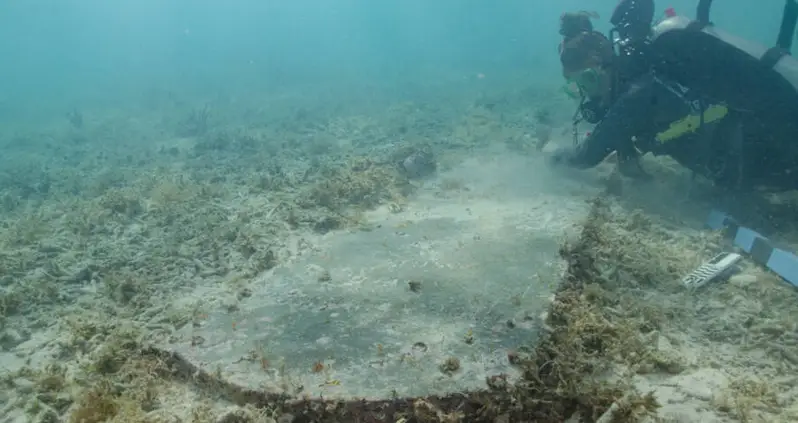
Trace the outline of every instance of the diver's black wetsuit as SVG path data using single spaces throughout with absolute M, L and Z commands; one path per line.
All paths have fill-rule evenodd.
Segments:
M 777 47 L 757 58 L 718 35 L 701 35 L 709 21 L 709 1 L 702 0 L 698 7 L 698 19 L 675 31 L 666 26 L 652 32 L 654 0 L 621 0 L 613 13 L 611 20 L 619 53 L 611 67 L 616 77 L 606 107 L 589 101 L 581 105 L 582 118 L 597 125 L 592 134 L 576 147 L 559 151 L 552 157 L 552 161 L 582 168 L 595 166 L 613 152 L 618 152 L 619 164 L 635 164 L 638 151 L 671 156 L 685 167 L 725 187 L 742 189 L 759 188 L 798 191 L 798 103 L 795 96 L 798 86 L 791 73 L 783 71 L 796 65 L 794 61 L 785 63 L 781 71 L 771 72 L 789 52 L 797 13 L 795 0 L 787 0 Z M 684 84 L 714 97 L 716 119 L 724 111 L 726 116 L 712 122 L 703 122 L 697 129 L 690 126 L 713 101 L 699 97 Z M 679 81 L 682 85 L 670 81 L 667 74 Z
M 589 168 L 597 165 L 616 150 L 620 157 L 635 157 L 635 149 L 657 155 L 670 155 L 682 165 L 723 185 L 735 186 L 741 183 L 742 173 L 739 165 L 741 142 L 736 119 L 732 113 L 716 123 L 706 123 L 699 130 L 685 134 L 666 142 L 657 141 L 656 136 L 670 128 L 671 124 L 691 114 L 700 115 L 699 108 L 708 106 L 686 88 L 678 84 L 666 81 L 648 72 L 625 85 L 620 95 L 615 96 L 612 106 L 603 115 L 591 135 L 574 148 L 560 151 L 554 160 L 577 168 Z

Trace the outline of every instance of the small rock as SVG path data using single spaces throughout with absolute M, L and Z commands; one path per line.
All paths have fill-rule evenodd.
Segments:
M 713 397 L 713 393 L 710 387 L 699 385 L 690 386 L 684 385 L 685 386 L 680 386 L 680 390 L 689 397 L 698 399 L 707 402 L 711 401 Z
M 295 419 L 295 415 L 288 413 L 282 415 L 277 419 L 277 423 L 293 423 Z
M 663 336 L 662 337 L 658 331 L 652 331 L 647 337 L 644 341 L 645 342 L 650 345 L 656 345 L 658 350 L 663 351 L 673 351 L 674 348 L 671 342 L 667 337 Z
M 71 283 L 82 283 L 91 281 L 93 272 L 89 266 L 85 266 L 76 271 L 72 276 L 68 278 L 66 282 Z
M 46 408 L 33 420 L 37 423 L 57 423 L 61 421 L 56 411 L 51 408 Z
M 238 300 L 233 298 L 227 298 L 223 301 L 222 305 L 225 310 L 229 313 L 233 313 L 239 311 L 240 309 L 239 305 L 238 304 Z
M 244 288 L 238 292 L 237 295 L 237 299 L 240 300 L 251 297 L 253 294 L 251 289 L 247 288 Z
M 216 423 L 247 423 L 251 421 L 245 410 L 235 408 L 224 411 L 216 420 Z
M 41 253 L 48 254 L 55 254 L 63 252 L 64 250 L 61 246 L 44 242 L 40 244 L 38 248 Z
M 668 421 L 690 423 L 696 423 L 701 421 L 699 417 L 697 417 L 695 413 L 691 411 L 673 410 L 669 410 L 663 415 L 662 421 Z
M 30 339 L 30 334 L 24 334 L 12 328 L 6 328 L 0 335 L 0 347 L 4 350 L 10 350 L 23 343 Z
M 332 278 L 331 273 L 328 271 L 330 270 L 322 269 L 319 273 L 316 279 L 320 282 L 328 282 L 332 280 Z
M 423 178 L 432 174 L 436 171 L 437 165 L 433 154 L 430 148 L 421 148 L 411 153 L 401 160 L 400 165 L 400 169 L 410 178 Z
M 318 233 L 325 234 L 331 231 L 338 229 L 342 226 L 342 222 L 338 219 L 333 217 L 326 217 L 316 222 L 313 226 L 313 230 Z
M 757 282 L 757 276 L 750 274 L 743 273 L 735 275 L 730 278 L 729 282 L 733 285 L 741 287 L 747 286 Z
M 15 280 L 14 278 L 8 275 L 3 275 L 0 279 L 0 286 L 9 286 L 13 284 Z
M 27 379 L 23 378 L 17 378 L 13 380 L 13 384 L 20 393 L 27 394 L 32 393 L 35 389 L 35 383 Z

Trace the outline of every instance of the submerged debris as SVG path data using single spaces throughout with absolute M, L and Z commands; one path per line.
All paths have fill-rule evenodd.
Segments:
M 444 362 L 440 364 L 439 368 L 443 374 L 451 375 L 459 370 L 461 366 L 459 358 L 453 357 L 448 357 Z
M 432 149 L 428 144 L 416 147 L 406 147 L 399 150 L 393 154 L 394 159 L 400 172 L 410 179 L 420 179 L 425 178 L 435 173 L 437 169 L 437 163 Z

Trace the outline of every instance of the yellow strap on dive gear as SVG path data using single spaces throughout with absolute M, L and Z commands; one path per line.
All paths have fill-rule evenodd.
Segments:
M 672 123 L 668 129 L 656 135 L 655 139 L 660 143 L 668 142 L 685 134 L 695 132 L 699 127 L 701 123 L 699 114 L 691 114 L 683 118 Z M 704 112 L 704 123 L 710 123 L 721 119 L 728 114 L 728 108 L 722 105 L 710 105 Z

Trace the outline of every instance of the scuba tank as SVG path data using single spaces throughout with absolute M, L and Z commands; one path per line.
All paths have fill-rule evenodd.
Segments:
M 613 33 L 618 37 L 611 37 L 619 46 L 622 51 L 627 46 L 632 46 L 650 37 L 655 7 L 653 0 L 621 0 L 613 12 L 609 22 L 613 25 Z
M 650 69 L 649 50 L 649 42 L 652 30 L 655 6 L 653 0 L 621 0 L 615 9 L 610 19 L 613 28 L 610 32 L 609 37 L 615 48 L 618 61 L 622 63 L 619 67 L 623 70 L 626 78 L 633 78 L 646 72 Z

